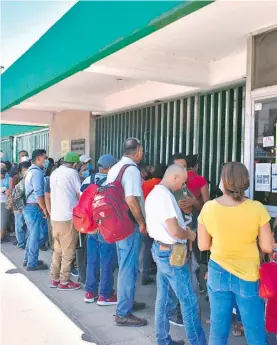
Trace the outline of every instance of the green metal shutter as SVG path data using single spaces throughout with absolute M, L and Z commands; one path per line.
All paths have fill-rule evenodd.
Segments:
M 200 172 L 210 183 L 210 189 L 212 193 L 220 179 L 221 164 L 232 160 L 243 161 L 244 125 L 244 109 L 245 87 L 241 85 L 226 89 L 199 94 L 141 108 L 129 110 L 124 112 L 97 118 L 96 123 L 96 159 L 106 152 L 120 158 L 122 154 L 122 144 L 128 137 L 133 136 L 141 140 L 145 154 L 145 161 L 149 164 L 154 165 L 158 163 L 168 163 L 170 156 L 176 152 L 183 152 L 187 154 L 199 154 L 201 163 Z
M 45 149 L 48 154 L 49 150 L 49 131 L 50 130 L 46 129 L 45 130 L 41 130 L 39 131 L 26 134 L 17 136 L 15 137 L 16 157 L 18 157 L 18 155 L 19 151 L 24 150 L 28 152 L 30 157 L 31 157 L 32 151 L 36 149 Z

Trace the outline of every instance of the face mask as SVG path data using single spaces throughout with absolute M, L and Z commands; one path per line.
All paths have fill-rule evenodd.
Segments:
M 88 169 L 83 171 L 82 171 L 81 175 L 84 179 L 85 178 L 89 177 L 89 170 Z
M 89 163 L 88 167 L 89 171 L 92 171 L 93 169 L 93 167 L 91 163 Z
M 223 192 L 222 187 L 222 181 L 220 181 L 219 185 L 219 189 Z
M 44 164 L 44 168 L 47 169 L 49 166 L 49 160 L 45 160 Z

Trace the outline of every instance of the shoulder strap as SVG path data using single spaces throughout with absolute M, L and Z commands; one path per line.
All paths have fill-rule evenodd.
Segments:
M 135 165 L 131 164 L 127 164 L 123 166 L 119 172 L 119 173 L 115 181 L 121 183 L 122 178 L 124 173 L 129 166 L 133 166 L 136 167 Z
M 42 172 L 39 168 L 30 168 L 27 172 L 25 176 L 24 177 L 24 184 L 23 182 L 24 193 L 24 195 L 26 191 L 25 184 L 25 180 L 27 175 L 29 171 L 34 170 L 38 170 Z M 27 201 L 27 200 L 31 195 L 34 191 L 35 190 L 30 190 L 32 191 L 27 194 L 29 195 L 27 195 L 25 200 Z
M 97 174 L 91 174 L 90 177 L 90 184 L 93 184 L 95 181 L 95 175 Z

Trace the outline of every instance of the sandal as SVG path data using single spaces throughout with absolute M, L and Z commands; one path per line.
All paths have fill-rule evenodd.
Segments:
M 242 323 L 238 323 L 234 325 L 232 332 L 233 336 L 238 337 L 244 336 L 244 329 Z

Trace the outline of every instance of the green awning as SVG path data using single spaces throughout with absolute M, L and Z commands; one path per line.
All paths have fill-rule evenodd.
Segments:
M 95 62 L 154 32 L 167 25 L 209 4 L 214 1 L 201 1 L 193 0 L 191 1 L 81 1 L 77 3 L 24 54 L 9 68 L 2 75 L 1 108 L 2 112 L 66 78 L 88 67 Z M 184 35 L 189 35 L 187 31 Z
M 46 128 L 48 127 L 39 126 L 21 125 L 3 124 L 1 124 L 0 127 L 1 134 L 1 138 L 5 138 L 10 136 L 14 136 L 17 135 L 31 132 L 42 129 Z

